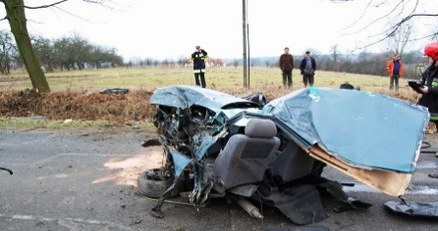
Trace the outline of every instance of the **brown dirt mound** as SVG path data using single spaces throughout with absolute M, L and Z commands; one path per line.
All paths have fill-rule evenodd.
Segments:
M 54 119 L 61 120 L 66 119 L 95 120 L 99 119 L 124 123 L 128 121 L 138 121 L 151 119 L 155 112 L 155 108 L 148 103 L 153 92 L 140 90 L 131 92 L 127 94 L 101 94 L 99 93 L 91 94 L 76 92 L 62 92 L 47 94 L 39 94 L 32 91 L 14 91 L 0 92 L 0 115 L 8 117 L 25 117 L 37 115 L 43 116 L 49 119 Z

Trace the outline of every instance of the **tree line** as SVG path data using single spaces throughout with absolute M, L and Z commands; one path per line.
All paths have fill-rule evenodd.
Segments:
M 363 52 L 354 56 L 350 55 L 342 55 L 338 54 L 336 58 L 332 55 L 321 55 L 316 57 L 319 61 L 319 69 L 329 71 L 352 73 L 382 76 L 387 76 L 386 66 L 389 60 L 393 58 L 394 52 L 371 53 Z M 426 61 L 420 52 L 412 51 L 407 53 L 401 54 L 401 60 L 404 64 L 405 78 L 415 79 L 420 78 L 422 72 L 427 67 L 425 61 Z
M 73 35 L 55 39 L 50 39 L 39 36 L 31 36 L 31 40 L 34 50 L 42 68 L 47 72 L 52 72 L 55 70 L 74 70 L 86 68 L 91 68 L 114 67 L 123 65 L 123 59 L 114 48 L 108 48 L 93 44 L 86 39 L 74 33 Z M 0 33 L 0 72 L 3 74 L 9 74 L 12 69 L 22 67 L 24 65 L 19 53 L 15 42 L 10 32 L 3 30 Z
M 387 76 L 386 66 L 388 61 L 392 59 L 394 52 L 388 52 L 372 53 L 364 51 L 358 54 L 342 54 L 334 52 L 331 54 L 320 54 L 316 51 L 313 56 L 316 60 L 318 70 L 340 72 L 358 74 L 362 74 L 382 76 Z M 412 51 L 402 54 L 401 55 L 401 59 L 404 64 L 405 74 L 405 78 L 416 79 L 420 78 L 422 72 L 427 67 L 427 63 L 421 52 L 416 51 Z M 267 57 L 263 58 L 257 58 L 251 59 L 251 66 L 262 66 L 278 68 L 278 57 Z M 303 56 L 294 56 L 294 68 L 298 69 Z
M 47 72 L 52 72 L 55 70 L 80 70 L 86 68 L 96 68 L 124 66 L 187 66 L 191 64 L 190 59 L 186 57 L 181 57 L 176 60 L 164 59 L 166 60 L 159 60 L 151 58 L 134 58 L 125 63 L 120 55 L 118 55 L 115 48 L 108 48 L 93 44 L 91 42 L 77 34 L 54 39 L 50 39 L 39 36 L 31 36 L 32 44 L 41 66 Z M 319 70 L 386 76 L 386 64 L 392 57 L 393 53 L 389 52 L 379 53 L 369 53 L 365 52 L 355 55 L 347 55 L 334 52 L 328 55 L 315 53 L 314 56 L 317 60 Z M 4 30 L 0 32 L 0 72 L 3 74 L 9 74 L 11 69 L 24 67 L 24 65 L 12 36 L 10 32 Z M 424 68 L 422 54 L 413 51 L 402 55 L 402 61 L 406 64 L 405 69 L 406 76 L 410 78 L 418 78 L 420 73 Z M 272 67 L 278 66 L 277 57 L 267 57 L 265 58 L 257 58 L 251 59 L 252 66 L 260 66 L 264 65 Z M 209 58 L 210 66 L 223 66 L 224 59 L 217 59 Z M 242 64 L 240 59 L 227 60 L 227 65 L 236 67 Z M 297 69 L 301 58 L 296 56 L 295 63 Z

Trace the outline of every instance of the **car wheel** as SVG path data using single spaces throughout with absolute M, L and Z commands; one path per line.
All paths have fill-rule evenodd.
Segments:
M 169 188 L 170 184 L 170 182 L 164 178 L 161 174 L 161 169 L 151 169 L 141 173 L 137 180 L 138 185 L 137 188 L 137 192 L 141 195 L 143 195 L 154 199 L 158 198 Z

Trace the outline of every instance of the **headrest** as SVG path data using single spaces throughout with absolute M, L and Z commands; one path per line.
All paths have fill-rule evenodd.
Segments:
M 277 129 L 275 124 L 273 121 L 265 119 L 253 119 L 249 120 L 245 128 L 245 135 L 250 136 L 248 137 L 266 138 L 270 138 L 274 137 L 277 133 Z

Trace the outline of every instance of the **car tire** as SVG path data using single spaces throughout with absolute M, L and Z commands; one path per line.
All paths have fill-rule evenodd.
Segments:
M 170 186 L 170 182 L 163 177 L 162 177 L 161 173 L 161 169 L 152 169 L 144 172 L 140 174 L 137 180 L 138 185 L 137 186 L 137 190 L 138 194 L 152 198 L 156 199 L 160 197 Z

